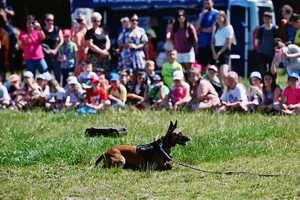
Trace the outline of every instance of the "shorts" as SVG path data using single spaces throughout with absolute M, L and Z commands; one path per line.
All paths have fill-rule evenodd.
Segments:
M 195 53 L 193 48 L 190 52 L 182 53 L 178 53 L 177 56 L 177 62 L 180 63 L 195 63 Z

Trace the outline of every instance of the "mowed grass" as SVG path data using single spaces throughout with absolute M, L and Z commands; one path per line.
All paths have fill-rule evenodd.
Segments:
M 81 116 L 74 112 L 66 113 L 47 113 L 39 110 L 32 112 L 19 113 L 15 112 L 0 112 L 0 199 L 300 199 L 300 118 L 296 116 L 276 116 L 256 114 L 220 114 L 208 112 L 165 112 L 147 111 L 143 112 L 133 111 L 108 111 L 92 116 Z M 117 169 L 92 168 L 97 157 L 106 149 L 115 144 L 142 144 L 152 142 L 155 137 L 164 135 L 171 120 L 178 120 L 178 126 L 192 139 L 186 147 L 178 146 L 171 152 L 174 159 L 202 169 L 222 171 L 245 171 L 257 173 L 276 174 L 288 174 L 292 176 L 272 177 L 262 177 L 246 175 L 236 175 L 230 176 L 201 173 L 175 164 L 173 170 L 162 172 L 147 171 L 145 172 Z M 117 127 L 127 127 L 129 131 L 127 136 L 116 138 L 99 137 L 95 138 L 85 137 L 84 130 L 90 126 Z

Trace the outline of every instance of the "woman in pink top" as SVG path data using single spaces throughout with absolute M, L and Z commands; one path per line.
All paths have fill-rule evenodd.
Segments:
M 23 51 L 23 57 L 26 63 L 27 70 L 32 72 L 34 75 L 37 67 L 39 71 L 39 73 L 43 73 L 47 72 L 48 67 L 47 64 L 44 59 L 44 54 L 42 48 L 42 42 L 45 38 L 45 34 L 44 33 L 41 29 L 40 23 L 38 23 L 38 22 L 33 15 L 28 15 L 26 18 L 26 32 L 22 31 L 19 37 L 20 43 L 20 45 Z

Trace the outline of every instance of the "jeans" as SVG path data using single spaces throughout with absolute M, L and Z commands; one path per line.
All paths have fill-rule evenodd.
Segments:
M 48 68 L 47 64 L 44 59 L 43 57 L 42 59 L 36 60 L 27 60 L 26 63 L 27 70 L 32 72 L 34 75 L 36 71 L 36 68 L 38 68 L 40 74 L 47 72 Z

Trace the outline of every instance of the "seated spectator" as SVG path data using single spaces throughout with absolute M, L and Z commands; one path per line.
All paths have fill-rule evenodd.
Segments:
M 87 88 L 86 95 L 84 106 L 78 109 L 78 112 L 82 114 L 94 114 L 101 110 L 106 106 L 109 106 L 110 104 L 110 100 L 109 102 L 108 96 L 105 90 L 101 87 L 100 86 L 100 81 L 98 77 L 97 76 L 93 78 L 91 82 L 92 84 L 92 88 L 88 89 Z
M 83 85 L 82 86 L 90 85 L 90 82 L 92 78 L 97 76 L 95 72 L 93 72 L 93 67 L 91 63 L 85 63 L 84 66 L 84 71 L 81 73 L 80 74 L 78 78 L 79 82 Z
M 0 110 L 4 108 L 8 108 L 10 104 L 10 98 L 7 88 L 3 85 L 1 79 L 0 82 Z
M 258 108 L 260 111 L 267 112 L 267 113 L 279 111 L 280 109 L 281 94 L 282 92 L 281 88 L 276 83 L 276 76 L 269 72 L 268 72 L 264 74 L 263 81 L 263 86 L 262 90 L 263 94 L 263 99 L 262 106 L 261 104 Z
M 33 73 L 29 71 L 25 71 L 23 75 L 24 81 L 24 85 L 22 89 L 20 90 L 15 98 L 16 105 L 18 109 L 29 109 L 37 105 L 39 105 L 39 101 L 42 93 L 41 89 L 37 83 L 35 82 Z
M 168 53 L 168 62 L 163 65 L 162 72 L 163 79 L 165 84 L 170 88 L 172 87 L 173 83 L 173 73 L 176 71 L 183 71 L 181 64 L 180 64 L 176 61 L 177 57 L 177 51 L 175 50 L 170 50 Z
M 155 69 L 155 62 L 151 60 L 147 60 L 145 64 L 146 80 L 146 84 L 149 86 L 154 83 L 154 80 L 153 80 L 156 74 Z
M 187 104 L 190 100 L 191 99 L 190 94 L 190 88 L 189 84 L 184 81 L 184 75 L 182 71 L 175 71 L 173 76 L 174 84 L 170 92 L 167 104 L 165 105 L 164 106 L 164 107 L 177 110 L 179 108 L 181 108 Z
M 142 104 L 143 106 L 143 108 L 145 108 L 149 107 L 155 109 L 160 109 L 162 105 L 161 106 L 162 102 L 164 102 L 170 91 L 168 87 L 165 85 L 164 84 L 161 78 L 162 77 L 158 75 L 154 75 L 156 76 L 153 78 L 154 83 L 149 86 L 147 90 L 147 95 L 146 93 L 145 98 Z
M 195 90 L 192 93 L 192 98 L 190 102 L 188 103 L 188 107 L 192 110 L 198 110 L 209 109 L 217 106 L 221 103 L 220 102 L 218 94 L 215 89 L 209 81 L 201 77 L 201 71 L 197 69 L 192 69 L 190 72 L 189 79 L 191 84 L 191 90 Z M 193 84 L 194 86 L 193 88 L 192 86 Z
M 8 91 L 9 95 L 11 99 L 11 105 L 13 109 L 16 106 L 15 101 L 17 96 L 19 96 L 19 94 L 23 94 L 23 92 L 20 77 L 16 74 L 11 74 L 13 75 L 9 76 L 8 81 L 6 83 L 6 87 Z
M 70 73 L 74 73 L 76 61 L 77 51 L 78 50 L 76 44 L 72 41 L 71 40 L 71 31 L 67 29 L 63 30 L 63 35 L 64 39 L 63 44 L 59 47 L 58 56 L 58 61 L 60 62 L 60 66 L 63 78 L 63 86 L 65 86 L 67 82 L 67 79 L 70 74 Z
M 131 84 L 131 78 L 127 71 L 128 70 L 121 70 L 123 71 L 119 72 L 120 76 L 120 83 L 124 85 L 126 89 L 127 90 L 128 90 Z
M 147 88 L 146 81 L 146 76 L 145 72 L 141 71 L 136 73 L 136 80 L 127 92 L 127 103 L 130 105 L 136 105 L 141 104 L 141 103 L 144 99 L 145 93 Z
M 276 52 L 272 62 L 272 73 L 275 74 L 277 73 L 277 67 L 282 63 L 286 68 L 288 75 L 295 73 L 299 75 L 297 76 L 300 76 L 300 47 L 294 44 L 291 44 L 287 46 L 279 39 L 277 38 L 275 41 L 275 52 Z
M 250 74 L 250 86 L 248 92 L 248 99 L 249 99 L 248 103 L 248 107 L 253 110 L 256 110 L 258 106 L 262 105 L 263 99 L 262 82 L 262 78 L 261 74 L 257 71 L 255 71 Z
M 117 108 L 125 108 L 125 104 L 127 99 L 127 91 L 124 85 L 120 83 L 120 78 L 118 74 L 116 73 L 112 73 L 110 79 L 110 88 L 108 89 L 109 99 L 111 102 L 112 107 Z
M 100 85 L 101 87 L 105 89 L 105 91 L 108 91 L 109 86 L 109 82 L 106 77 L 104 69 L 100 68 L 96 68 L 95 71 L 96 75 L 99 77 Z
M 48 83 L 49 85 L 49 93 L 47 97 L 46 105 L 46 109 L 52 111 L 56 112 L 58 111 L 62 111 L 64 107 L 65 97 L 65 91 L 59 84 L 57 80 L 53 79 Z
M 218 110 L 218 112 L 233 111 L 246 111 L 248 110 L 247 103 L 248 103 L 246 90 L 244 86 L 240 83 L 239 82 L 238 74 L 234 71 L 230 71 L 227 76 L 225 80 L 226 88 L 221 97 L 221 106 Z
M 41 93 L 39 102 L 40 106 L 45 105 L 48 94 L 49 96 L 50 90 L 48 84 L 49 79 L 51 75 L 50 74 L 48 75 L 45 73 L 41 74 L 40 73 L 37 77 L 37 83 L 41 89 Z
M 210 65 L 208 68 L 207 73 L 202 77 L 205 79 L 209 81 L 213 86 L 217 92 L 219 96 L 221 96 L 223 92 L 223 88 L 220 80 L 218 76 L 218 68 L 214 65 Z
M 69 76 L 67 80 L 68 83 L 65 90 L 65 107 L 68 109 L 78 108 L 81 103 L 83 99 L 84 91 L 81 86 L 76 77 L 74 76 Z
M 286 114 L 300 114 L 300 88 L 299 81 L 300 77 L 295 73 L 291 74 L 290 74 L 288 78 L 288 85 L 285 89 L 283 93 L 283 103 L 282 108 L 283 106 L 282 112 Z

